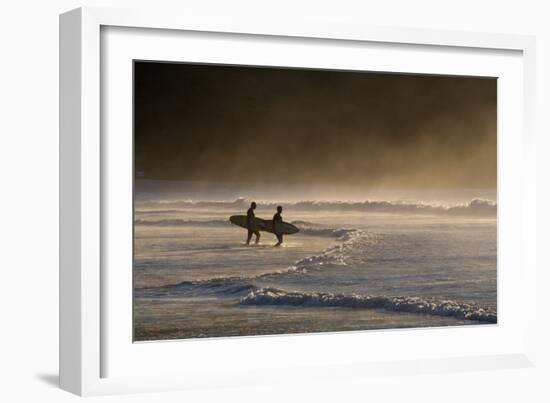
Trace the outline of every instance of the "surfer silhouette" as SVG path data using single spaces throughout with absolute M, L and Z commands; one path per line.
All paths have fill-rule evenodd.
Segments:
M 279 232 L 278 226 L 280 225 L 277 225 L 283 222 L 283 220 L 281 214 L 283 210 L 282 206 L 278 206 L 277 209 L 277 213 L 273 216 L 272 225 L 273 231 L 277 238 L 278 242 L 275 246 L 280 246 L 283 242 L 283 234 Z
M 249 245 L 251 239 L 253 234 L 257 235 L 256 236 L 255 244 L 259 244 L 260 234 L 259 229 L 256 223 L 254 211 L 255 210 L 257 206 L 255 202 L 252 202 L 249 209 L 247 211 L 247 224 L 248 234 L 246 244 Z

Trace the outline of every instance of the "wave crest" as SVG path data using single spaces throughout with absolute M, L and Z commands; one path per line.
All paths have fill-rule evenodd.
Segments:
M 452 317 L 463 320 L 470 320 L 491 323 L 497 323 L 497 315 L 495 311 L 479 307 L 472 304 L 460 303 L 454 301 L 430 299 L 415 297 L 375 296 L 351 294 L 311 293 L 289 292 L 272 288 L 260 288 L 251 292 L 240 300 L 241 305 L 283 305 L 311 307 L 343 307 L 352 308 L 383 309 L 391 311 L 434 315 Z
M 374 201 L 368 200 L 360 202 L 332 201 L 303 201 L 284 203 L 294 211 L 356 211 L 374 213 L 405 214 L 464 216 L 473 216 L 486 217 L 495 216 L 497 211 L 497 204 L 493 201 L 485 199 L 476 198 L 467 203 L 448 206 L 409 202 L 389 201 Z M 144 205 L 166 206 L 172 209 L 177 208 L 194 208 L 246 210 L 251 202 L 243 197 L 232 201 L 194 201 L 190 200 L 150 201 L 140 202 Z M 274 209 L 280 203 L 264 202 L 258 202 L 262 207 Z
M 254 285 L 248 282 L 249 279 L 236 277 L 227 277 L 223 278 L 217 278 L 205 280 L 190 281 L 186 281 L 176 284 L 162 286 L 158 287 L 136 288 L 135 293 L 141 297 L 170 298 L 176 298 L 183 295 L 190 295 L 203 297 L 209 295 L 228 296 L 228 297 L 245 295 L 247 293 L 258 289 Z

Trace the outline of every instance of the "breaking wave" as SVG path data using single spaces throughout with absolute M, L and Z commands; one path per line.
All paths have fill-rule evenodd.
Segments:
M 295 211 L 305 210 L 310 211 L 359 211 L 373 213 L 408 214 L 460 216 L 474 216 L 485 217 L 496 216 L 497 205 L 494 201 L 476 198 L 467 203 L 448 206 L 419 203 L 388 201 L 368 201 L 357 202 L 335 201 L 302 201 L 286 203 L 288 207 Z M 244 210 L 249 207 L 250 201 L 244 198 L 239 198 L 233 201 L 196 201 L 188 200 L 154 201 L 141 202 L 142 205 L 161 206 L 173 209 L 180 208 L 196 208 Z M 278 203 L 266 202 L 258 202 L 262 207 L 275 209 Z
M 239 301 L 241 305 L 281 305 L 311 307 L 339 307 L 373 309 L 382 309 L 390 311 L 423 314 L 452 317 L 463 320 L 470 320 L 489 323 L 497 323 L 497 316 L 496 311 L 479 307 L 472 304 L 460 303 L 454 301 L 430 299 L 417 297 L 373 296 L 336 294 L 326 293 L 311 293 L 289 292 L 272 288 L 262 288 L 253 290 Z
M 191 281 L 185 281 L 178 284 L 158 287 L 146 288 L 135 288 L 136 296 L 141 297 L 170 298 L 176 298 L 183 295 L 190 296 L 199 296 L 204 297 L 209 295 L 228 296 L 228 297 L 241 296 L 258 288 L 248 281 L 252 280 L 248 278 L 232 277 L 225 278 L 217 278 L 205 280 Z
M 205 297 L 211 296 L 232 298 L 239 297 L 239 304 L 245 306 L 287 306 L 314 307 L 337 307 L 359 309 L 382 309 L 388 311 L 450 317 L 461 320 L 468 320 L 489 323 L 497 323 L 497 314 L 495 310 L 481 307 L 471 304 L 442 299 L 400 296 L 344 294 L 322 293 L 307 293 L 287 291 L 273 288 L 259 288 L 251 282 L 254 278 L 229 277 L 197 281 L 187 281 L 174 285 L 152 288 L 139 288 L 135 290 L 137 298 L 177 298 L 183 295 Z M 255 278 L 266 277 L 275 273 L 257 276 Z
M 352 229 L 342 229 L 338 230 L 330 229 L 320 229 L 325 232 L 317 232 L 314 234 L 322 234 L 335 237 L 342 242 L 334 246 L 330 247 L 319 254 L 306 257 L 296 262 L 294 266 L 304 271 L 321 268 L 329 266 L 347 266 L 350 255 L 348 252 L 360 243 L 368 243 L 373 244 L 378 241 L 378 234 L 366 232 L 362 230 Z
M 217 277 L 209 279 L 190 281 L 184 281 L 177 284 L 173 284 L 156 287 L 135 288 L 141 297 L 147 296 L 164 297 L 173 297 L 184 294 L 195 294 L 201 296 L 208 294 L 212 294 L 232 296 L 239 294 L 244 295 L 250 291 L 259 289 L 251 283 L 256 280 L 267 279 L 271 277 L 288 274 L 308 272 L 303 267 L 291 266 L 284 269 L 269 272 L 250 276 L 239 276 Z

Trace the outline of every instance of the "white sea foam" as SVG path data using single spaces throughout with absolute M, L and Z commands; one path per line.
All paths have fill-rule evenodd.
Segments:
M 342 266 L 347 266 L 347 252 L 360 238 L 370 235 L 364 231 L 355 229 L 310 229 L 310 234 L 330 236 L 336 237 L 341 243 L 327 249 L 320 254 L 309 256 L 300 260 L 295 263 L 295 266 L 302 269 L 310 269 L 323 267 L 331 265 Z
M 314 227 L 297 224 L 294 221 L 293 224 L 297 226 L 302 234 L 310 235 L 315 236 L 321 236 L 339 238 L 337 239 L 346 240 L 342 239 L 347 237 L 354 232 L 358 230 L 354 229 L 348 229 L 344 228 L 338 229 L 330 228 Z
M 497 314 L 494 310 L 482 308 L 472 304 L 460 303 L 454 301 L 430 299 L 417 297 L 389 296 L 377 296 L 350 294 L 314 293 L 289 292 L 272 288 L 262 288 L 253 290 L 239 301 L 243 305 L 283 305 L 309 307 L 339 307 L 373 309 L 383 309 L 391 311 L 434 315 L 452 317 L 463 320 L 470 320 L 491 323 L 497 323 Z

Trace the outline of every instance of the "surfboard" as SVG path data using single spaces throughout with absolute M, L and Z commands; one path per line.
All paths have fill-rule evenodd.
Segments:
M 298 228 L 292 224 L 283 221 L 282 223 L 277 223 L 278 229 L 277 227 L 278 232 L 284 235 L 290 235 L 299 232 Z M 272 226 L 272 220 L 266 220 L 255 217 L 255 225 L 258 230 L 267 232 L 274 233 Z M 248 229 L 247 220 L 247 215 L 234 215 L 229 218 L 231 223 L 238 226 L 243 228 Z

